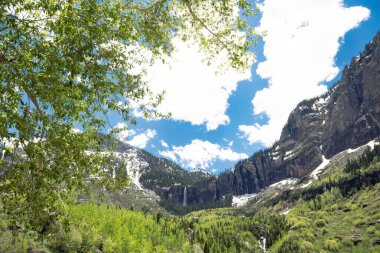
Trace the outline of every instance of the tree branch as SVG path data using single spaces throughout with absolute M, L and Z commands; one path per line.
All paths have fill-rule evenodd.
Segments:
M 7 17 L 11 17 L 16 20 L 20 22 L 38 22 L 52 20 L 54 19 L 51 17 L 39 18 L 39 16 L 36 18 L 23 17 L 21 18 L 13 14 L 7 14 Z
M 206 25 L 204 21 L 197 16 L 193 10 L 189 2 L 190 1 L 185 0 L 184 2 L 185 4 L 188 8 L 189 12 L 193 18 L 199 22 L 210 34 L 212 34 L 227 50 L 228 48 L 227 44 L 223 41 L 222 40 L 219 35 L 215 33 Z
M 35 97 L 26 86 L 27 85 L 21 84 L 20 85 L 24 90 L 28 96 L 35 106 L 37 111 L 42 115 L 43 112 L 42 111 L 40 108 L 39 104 L 36 98 Z

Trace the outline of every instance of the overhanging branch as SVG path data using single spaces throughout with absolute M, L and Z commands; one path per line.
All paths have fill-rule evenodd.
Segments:
M 215 33 L 207 26 L 203 20 L 196 15 L 191 6 L 189 2 L 190 1 L 185 0 L 184 2 L 187 7 L 189 11 L 189 12 L 193 18 L 199 22 L 208 32 L 212 35 L 227 49 L 228 49 L 228 47 L 226 43 L 221 39 L 219 35 Z

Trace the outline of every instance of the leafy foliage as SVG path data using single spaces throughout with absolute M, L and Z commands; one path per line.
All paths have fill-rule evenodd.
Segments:
M 238 215 L 233 209 L 214 209 L 194 212 L 184 217 L 186 218 L 180 221 L 180 227 L 186 230 L 190 236 L 190 241 L 199 245 L 203 248 L 204 252 L 260 252 L 258 241 L 261 237 L 267 238 L 267 246 L 278 240 L 288 229 L 288 224 L 283 216 L 271 215 L 260 215 L 247 217 Z
M 165 60 L 173 50 L 172 39 L 190 40 L 198 44 L 206 54 L 206 60 L 210 62 L 220 53 L 227 55 L 226 66 L 241 69 L 248 68 L 254 56 L 249 52 L 258 37 L 245 20 L 255 12 L 250 2 L 233 0 L 183 1 L 169 0 L 147 1 L 113 0 L 109 1 L 87 0 L 5 0 L 0 3 L 0 141 L 0 151 L 5 152 L 0 164 L 1 172 L 0 185 L 2 208 L 13 225 L 32 229 L 42 235 L 46 224 L 52 219 L 58 220 L 65 213 L 66 205 L 75 198 L 74 193 L 88 189 L 90 183 L 95 183 L 107 188 L 124 185 L 127 179 L 119 176 L 117 181 L 111 177 L 112 171 L 122 169 L 114 166 L 112 155 L 108 156 L 101 152 L 100 145 L 105 140 L 97 134 L 108 125 L 107 114 L 111 111 L 119 113 L 128 125 L 137 123 L 131 111 L 140 110 L 145 117 L 163 117 L 156 109 L 163 98 L 163 94 L 152 94 L 143 78 L 147 67 L 156 60 Z M 74 131 L 73 127 L 80 127 L 82 132 Z
M 28 232 L 24 231 L 23 236 L 19 237 L 16 244 L 13 243 L 6 229 L 0 232 L 0 238 L 4 241 L 0 248 L 0 252 L 10 252 L 7 250 L 15 246 L 17 252 L 25 252 L 27 248 L 38 249 L 45 249 L 44 252 L 153 252 L 191 252 L 190 245 L 184 232 L 176 229 L 175 221 L 162 218 L 159 213 L 155 215 L 139 212 L 120 209 L 110 206 L 89 204 L 73 206 L 69 209 L 70 213 L 70 220 L 76 226 L 71 226 L 68 232 L 63 231 L 61 227 L 57 224 L 49 234 L 44 239 L 44 244 L 39 241 Z

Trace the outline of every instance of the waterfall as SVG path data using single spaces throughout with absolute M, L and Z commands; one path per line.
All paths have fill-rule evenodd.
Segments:
M 267 252 L 266 251 L 266 238 L 262 236 L 261 236 L 259 240 L 259 247 L 263 253 Z
M 183 202 L 183 206 L 187 206 L 187 189 L 185 185 L 184 190 L 183 196 L 184 194 Z

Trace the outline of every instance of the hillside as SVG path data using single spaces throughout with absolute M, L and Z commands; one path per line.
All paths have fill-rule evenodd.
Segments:
M 115 178 L 121 175 L 129 177 L 129 183 L 128 187 L 120 191 L 114 192 L 108 192 L 104 190 L 100 190 L 96 188 L 92 189 L 92 193 L 101 193 L 103 202 L 109 204 L 114 204 L 120 207 L 129 209 L 158 211 L 166 213 L 166 210 L 162 208 L 161 198 L 171 186 L 175 185 L 182 188 L 187 185 L 197 185 L 216 177 L 201 170 L 192 171 L 190 172 L 185 170 L 175 163 L 166 158 L 157 157 L 143 149 L 139 149 L 119 140 L 104 135 L 100 135 L 103 141 L 102 152 L 112 156 L 113 170 L 108 172 Z M 88 196 L 82 194 L 77 202 L 81 203 L 89 201 Z
M 380 248 L 379 234 L 380 228 L 380 199 L 378 194 L 380 190 L 380 146 L 375 146 L 372 150 L 368 148 L 364 153 L 344 166 L 332 166 L 324 171 L 320 178 L 307 187 L 285 191 L 275 194 L 257 196 L 245 208 L 226 208 L 197 211 L 182 217 L 163 217 L 161 213 L 146 213 L 121 209 L 114 206 L 83 204 L 70 207 L 70 230 L 68 234 L 61 233 L 59 223 L 50 224 L 48 231 L 59 233 L 46 233 L 42 241 L 37 239 L 38 235 L 19 228 L 21 233 L 17 233 L 16 244 L 12 243 L 12 230 L 2 215 L 0 219 L 0 252 L 136 252 L 276 252 L 280 253 L 313 252 L 379 252 Z

